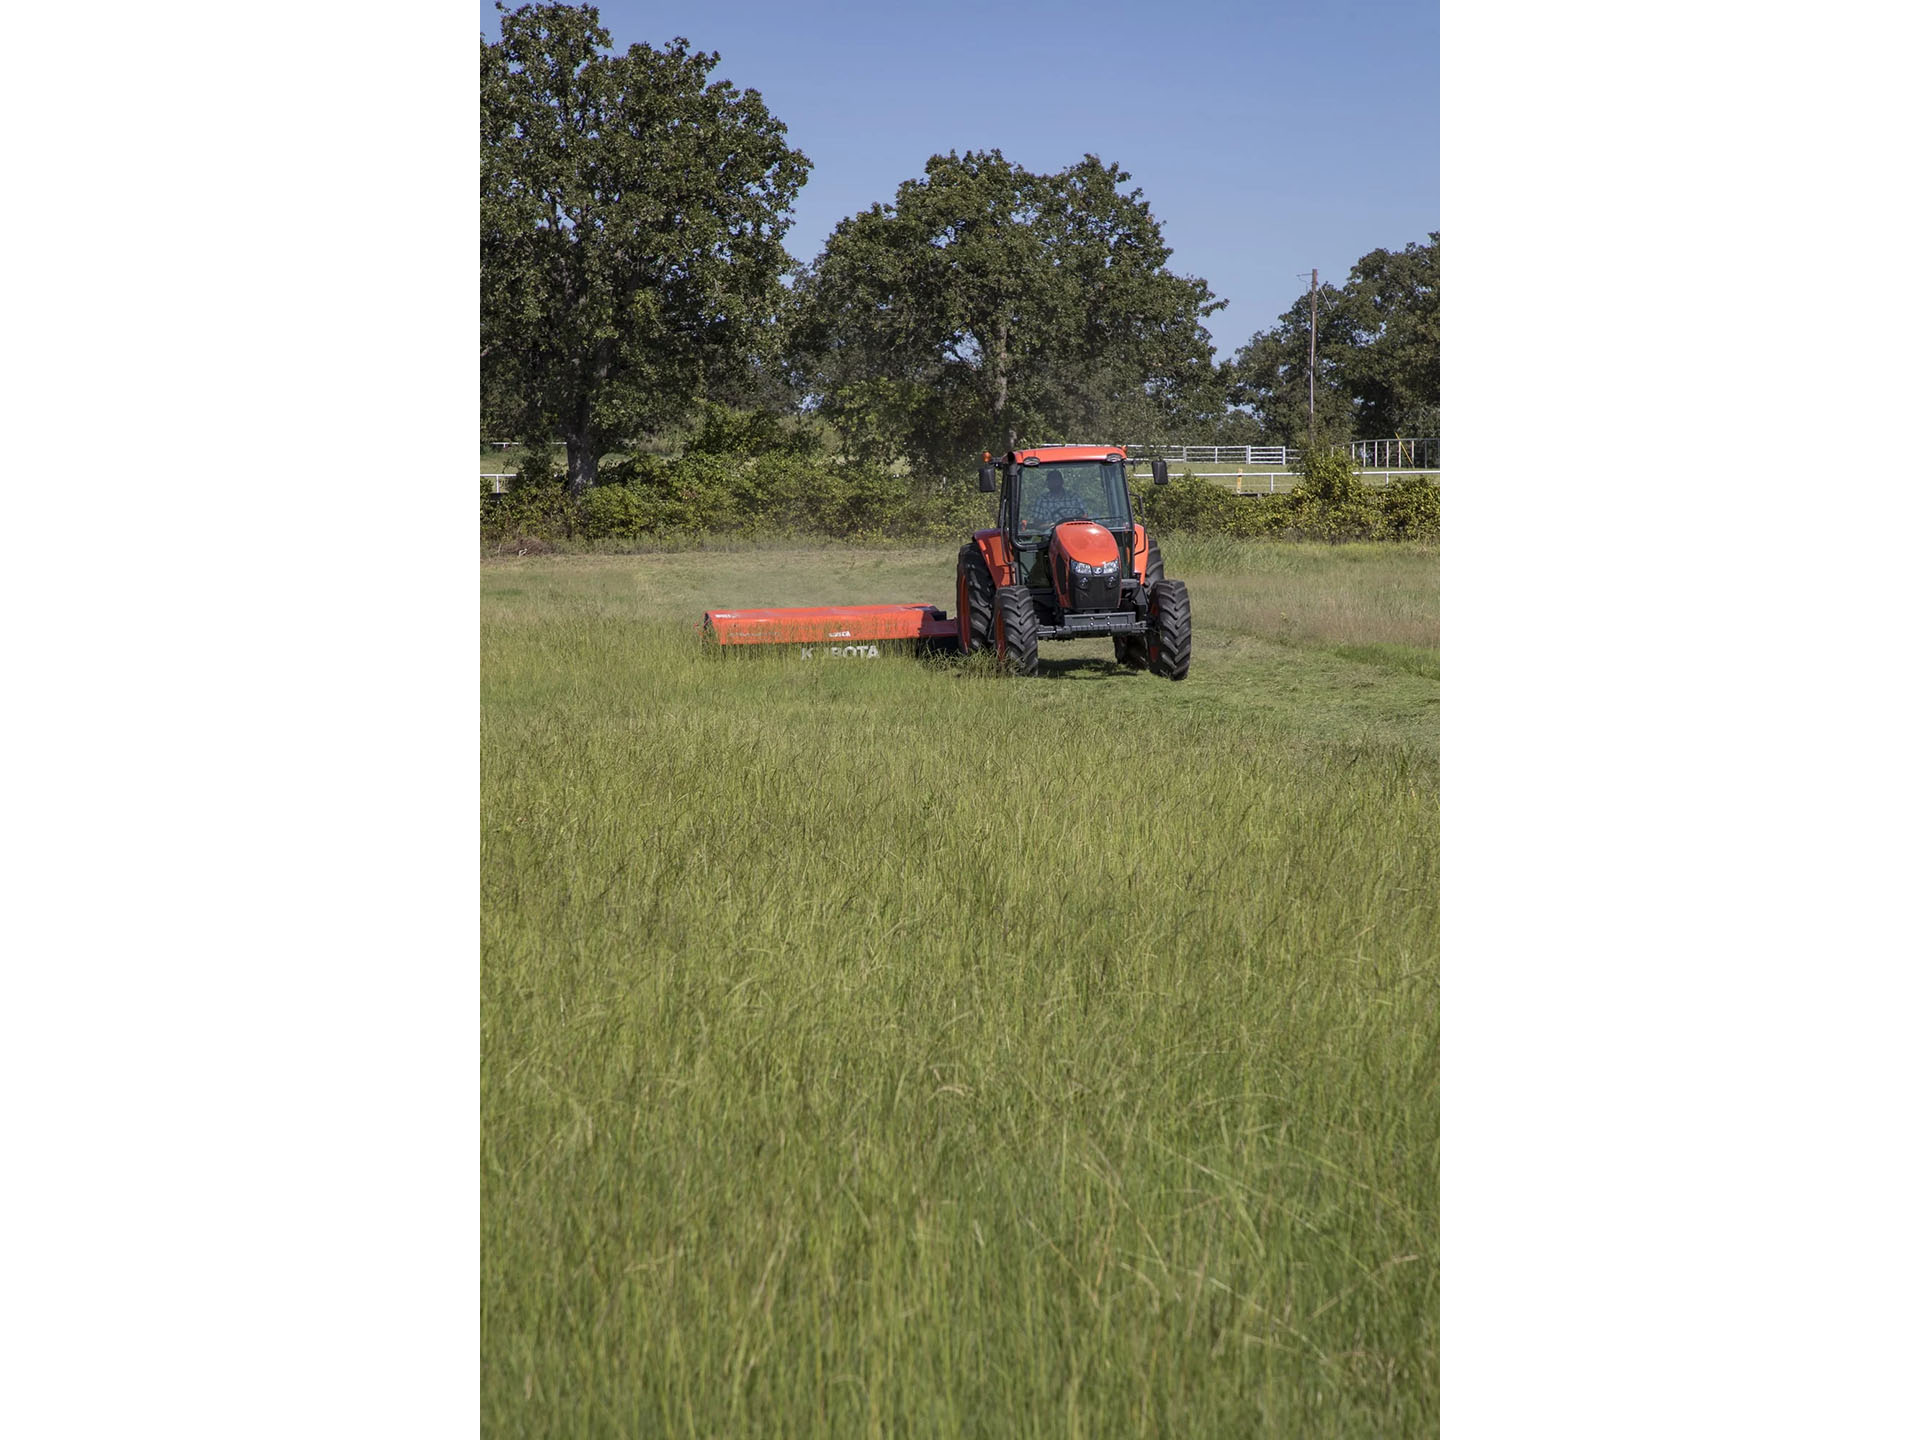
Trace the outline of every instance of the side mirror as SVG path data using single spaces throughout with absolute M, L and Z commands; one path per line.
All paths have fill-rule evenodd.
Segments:
M 1169 483 L 1169 470 L 1167 462 L 1162 459 L 1156 459 L 1151 462 L 1153 483 L 1157 485 L 1164 485 Z
M 992 493 L 996 488 L 995 467 L 989 464 L 979 466 L 978 475 L 978 489 L 984 493 Z

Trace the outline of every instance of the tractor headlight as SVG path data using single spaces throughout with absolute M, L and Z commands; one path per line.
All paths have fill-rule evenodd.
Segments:
M 1094 565 L 1076 560 L 1072 562 L 1073 573 L 1082 576 L 1110 576 L 1117 572 L 1118 562 L 1117 558 L 1099 565 Z

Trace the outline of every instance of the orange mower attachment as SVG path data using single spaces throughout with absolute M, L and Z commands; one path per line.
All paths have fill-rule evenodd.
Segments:
M 727 645 L 780 643 L 793 644 L 890 641 L 957 642 L 959 624 L 933 605 L 906 604 L 707 611 L 704 617 L 703 633 L 715 643 Z
M 1035 675 L 1040 641 L 1098 640 L 1110 643 L 1116 665 L 1180 682 L 1190 673 L 1192 611 L 1184 582 L 1166 576 L 1158 545 L 1134 512 L 1124 447 L 1046 445 L 1007 453 L 1000 461 L 985 452 L 976 478 L 981 493 L 999 492 L 996 526 L 975 531 L 956 557 L 953 615 L 928 604 L 878 605 L 707 611 L 703 633 L 717 645 L 798 644 L 805 659 L 823 645 L 826 659 L 878 658 L 881 642 L 908 642 L 916 652 L 992 653 L 1009 675 Z M 1167 463 L 1151 460 L 1154 484 L 1169 483 Z

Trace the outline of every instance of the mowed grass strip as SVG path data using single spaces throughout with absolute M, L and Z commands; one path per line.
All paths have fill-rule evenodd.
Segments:
M 773 551 L 491 562 L 483 566 L 483 1415 L 490 1435 L 1426 1434 L 1438 1428 L 1436 552 L 1167 541 L 1168 573 L 1190 580 L 1197 623 L 1193 678 L 1179 685 L 1116 669 L 1106 645 L 1042 646 L 1042 676 L 1015 682 L 979 662 L 802 660 L 786 649 L 702 650 L 698 614 L 714 606 L 948 599 L 953 549 Z

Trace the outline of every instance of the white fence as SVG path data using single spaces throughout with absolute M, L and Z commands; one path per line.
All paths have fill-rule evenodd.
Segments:
M 1183 463 L 1253 465 L 1258 464 L 1289 465 L 1298 461 L 1303 453 L 1298 447 L 1264 446 L 1136 445 L 1130 444 L 1125 447 L 1130 464 L 1144 464 L 1154 459 L 1164 459 L 1170 462 Z
M 1304 448 L 1279 446 L 1127 445 L 1130 462 L 1143 462 L 1155 459 L 1198 464 L 1271 465 L 1287 466 L 1300 462 Z M 1438 437 L 1364 440 L 1351 442 L 1347 447 L 1350 456 L 1366 470 L 1438 470 L 1440 462 Z
M 1356 441 L 1349 445 L 1349 454 L 1366 470 L 1439 470 L 1440 462 L 1438 437 L 1404 439 L 1400 438 Z
M 1233 474 L 1217 473 L 1195 477 L 1209 480 L 1224 487 L 1230 482 L 1236 494 L 1274 494 L 1287 492 L 1300 477 L 1293 471 L 1269 471 L 1261 472 L 1237 471 Z M 1362 469 L 1359 474 L 1365 482 L 1384 487 L 1397 479 L 1425 476 L 1438 483 L 1440 476 L 1439 470 L 1383 469 Z

